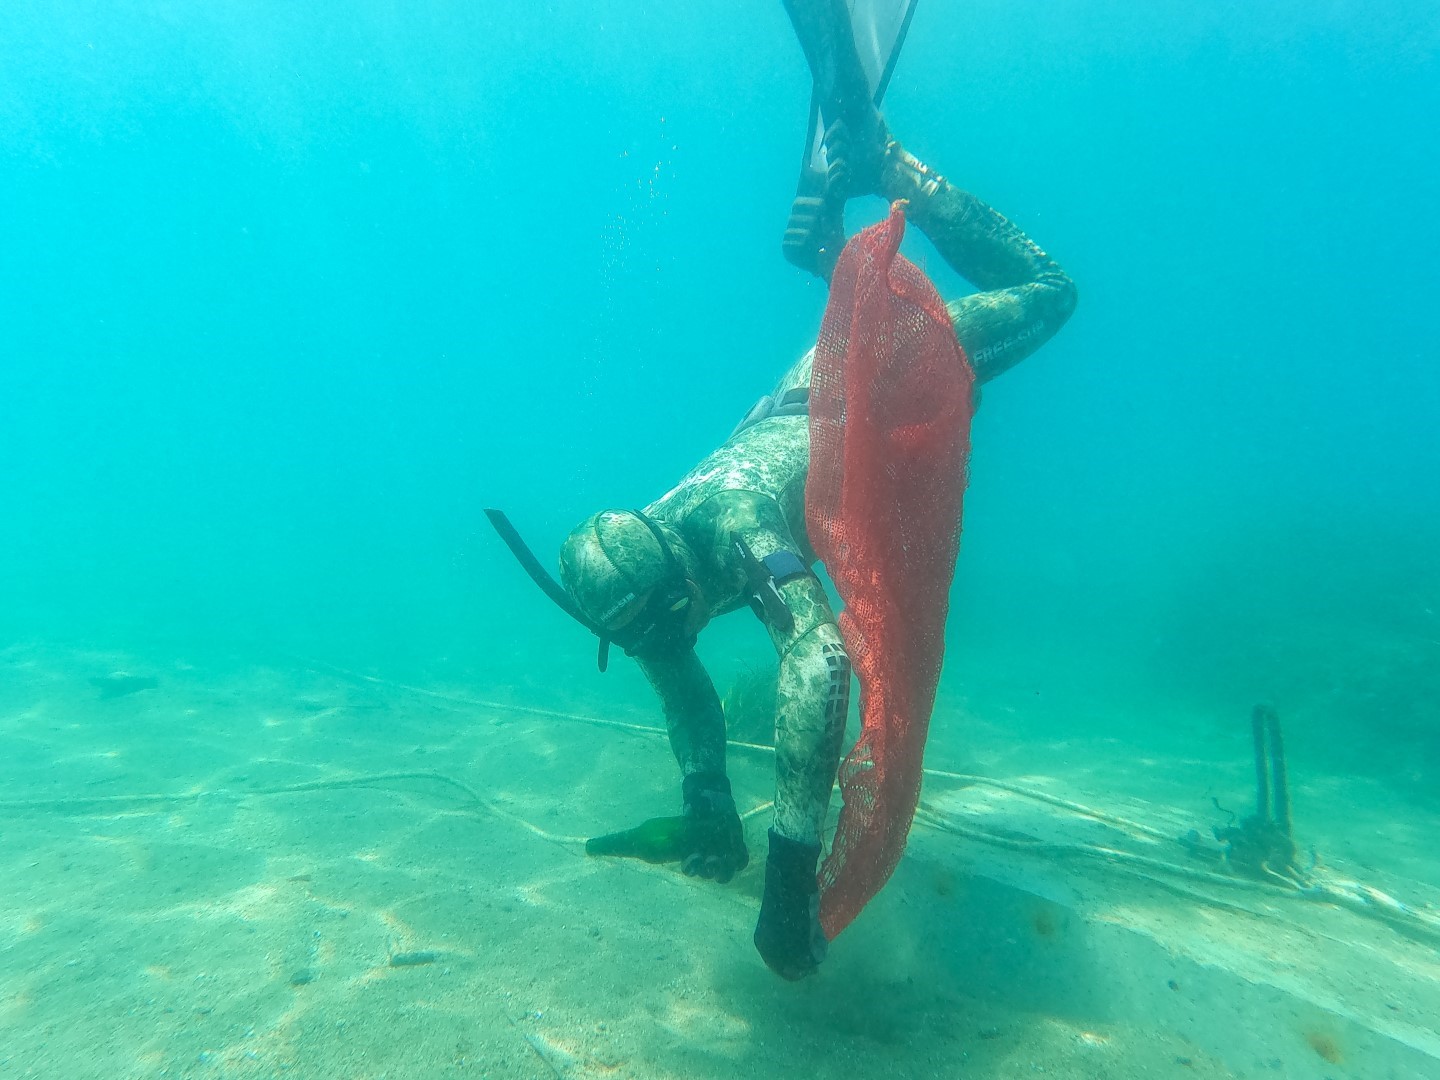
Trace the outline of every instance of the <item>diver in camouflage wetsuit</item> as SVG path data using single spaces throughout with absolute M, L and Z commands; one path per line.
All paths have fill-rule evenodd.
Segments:
M 723 444 L 644 511 L 612 510 L 593 515 L 571 532 L 560 553 L 561 579 L 571 598 L 601 634 L 635 657 L 661 700 L 682 780 L 684 814 L 694 822 L 683 872 L 725 882 L 749 863 L 743 833 L 726 774 L 726 723 L 717 694 L 693 647 L 698 633 L 713 616 L 750 606 L 762 617 L 780 660 L 775 725 L 776 781 L 763 902 L 753 940 L 768 966 L 790 980 L 812 973 L 824 957 L 826 943 L 819 926 L 816 875 L 823 826 L 841 754 L 851 671 L 835 618 L 820 582 L 809 568 L 817 560 L 806 537 L 804 498 L 809 446 L 807 401 L 813 351 L 800 359 Z M 1034 352 L 1058 330 L 1074 309 L 1076 290 L 1065 272 L 1013 224 L 984 203 L 935 174 L 889 138 L 877 115 L 869 168 L 852 170 L 849 192 L 909 200 L 907 215 L 952 267 L 982 291 L 947 304 L 959 341 L 983 384 Z M 855 166 L 832 131 L 832 172 Z M 822 274 L 834 263 L 821 246 L 812 266 Z

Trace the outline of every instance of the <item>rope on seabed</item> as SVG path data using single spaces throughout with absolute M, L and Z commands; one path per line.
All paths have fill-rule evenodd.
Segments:
M 259 788 L 220 788 L 172 793 L 144 793 L 127 795 L 83 796 L 42 799 L 0 801 L 0 812 L 52 811 L 61 813 L 92 808 L 103 810 L 109 808 L 121 809 L 127 806 L 162 806 L 196 802 L 207 799 L 229 799 L 237 801 L 249 798 L 368 787 L 377 787 L 404 781 L 427 781 L 457 790 L 478 808 L 521 827 L 546 841 L 563 846 L 582 844 L 586 838 L 555 835 L 546 831 L 481 796 L 466 784 L 438 772 L 397 772 L 372 774 Z
M 657 727 L 538 707 L 459 696 L 393 682 L 351 671 L 320 661 L 305 659 L 304 663 L 351 679 L 407 692 L 457 705 L 530 715 L 545 719 L 579 723 L 668 738 L 668 732 Z M 989 787 L 1068 810 L 1075 814 L 1166 843 L 1172 842 L 1175 837 L 1154 827 L 1039 790 L 1012 782 L 981 775 L 926 768 L 922 770 L 925 776 L 950 780 L 969 785 Z M 761 753 L 774 754 L 774 746 L 727 739 L 727 746 Z
M 1251 914 L 1255 912 L 1154 876 L 1162 873 L 1230 888 L 1300 897 L 1338 904 L 1428 941 L 1440 941 L 1440 918 L 1413 908 L 1377 889 L 1349 880 L 1323 881 L 1311 888 L 1294 888 L 1220 874 L 1106 846 L 1093 844 L 1015 839 L 957 823 L 953 815 L 922 802 L 914 818 L 921 825 L 994 846 L 1030 853 L 1097 857 L 1180 895 L 1223 909 Z M 455 789 L 480 809 L 527 830 L 543 840 L 567 848 L 583 843 L 586 838 L 554 835 L 484 798 L 469 786 L 438 772 L 395 772 L 249 789 L 213 789 L 176 793 L 156 793 L 0 801 L 0 812 L 75 811 L 88 807 L 163 806 L 215 798 L 240 799 L 384 785 L 404 781 L 427 781 Z M 926 769 L 924 775 L 1002 790 L 1167 843 L 1175 839 L 1159 830 L 1049 793 L 981 775 Z M 316 664 L 352 678 L 458 704 L 614 728 L 668 738 L 668 733 L 659 728 L 534 707 L 463 698 L 354 673 L 325 664 Z M 773 746 L 730 740 L 730 746 L 773 755 Z M 774 805 L 767 801 L 740 815 L 746 821 Z
M 478 808 L 521 827 L 544 840 L 563 846 L 583 845 L 587 837 L 553 834 L 484 798 L 468 785 L 438 772 L 399 772 L 373 774 L 260 788 L 220 788 L 171 793 L 140 793 L 127 795 L 79 796 L 42 799 L 0 801 L 0 812 L 50 811 L 55 812 L 80 811 L 89 808 L 122 808 L 128 806 L 165 806 L 211 799 L 231 799 L 237 801 L 250 798 L 352 788 L 379 787 L 401 781 L 428 781 L 452 788 L 463 795 Z M 751 819 L 773 807 L 773 801 L 766 801 L 740 814 L 742 821 Z
M 985 843 L 1021 851 L 1098 857 L 1171 891 L 1227 910 L 1248 910 L 1154 876 L 1162 873 L 1230 888 L 1330 902 L 1383 922 L 1425 940 L 1440 940 L 1440 918 L 1411 907 L 1381 891 L 1359 882 L 1337 879 L 1302 888 L 1231 876 L 1101 845 L 1016 840 L 952 822 L 944 812 L 922 806 L 915 818 L 923 825 Z M 358 681 L 396 689 L 457 705 L 531 715 L 547 719 L 588 724 L 667 738 L 668 732 L 655 727 L 536 707 L 464 697 L 393 682 L 343 669 L 320 661 L 305 660 L 309 664 Z M 1020 784 L 982 775 L 924 768 L 925 776 L 996 789 L 1074 813 L 1136 835 L 1169 844 L 1176 838 L 1155 827 Z M 774 746 L 730 740 L 727 746 L 773 755 Z M 765 810 L 769 803 L 742 815 L 747 819 Z
M 1164 874 L 1228 888 L 1333 902 L 1426 941 L 1440 941 L 1440 920 L 1410 907 L 1380 891 L 1354 881 L 1323 882 L 1310 889 L 1300 890 L 1243 878 L 1237 878 L 1099 845 L 1016 839 L 959 823 L 955 816 L 922 802 L 915 815 L 917 824 L 977 842 L 1024 853 L 1097 858 L 1178 895 L 1223 910 L 1252 915 L 1260 913 L 1155 875 Z M 460 792 L 475 807 L 519 827 L 545 841 L 570 850 L 584 843 L 585 838 L 552 834 L 485 799 L 466 784 L 438 772 L 396 772 L 248 789 L 212 789 L 175 793 L 155 793 L 2 801 L 0 812 L 101 810 L 129 806 L 165 806 L 211 799 L 240 799 L 381 786 L 406 781 L 433 782 Z M 772 808 L 773 802 L 762 803 L 740 815 L 746 821 Z
M 1006 837 L 961 824 L 922 804 L 916 815 L 916 821 L 928 827 L 996 847 L 1033 854 L 1092 857 L 1174 893 L 1225 910 L 1266 917 L 1264 913 L 1217 898 L 1156 875 L 1162 874 L 1242 891 L 1330 903 L 1383 922 L 1417 940 L 1433 944 L 1440 943 L 1440 918 L 1412 907 L 1369 885 L 1346 879 L 1321 880 L 1307 888 L 1280 885 L 1261 880 L 1231 876 L 1103 846 Z

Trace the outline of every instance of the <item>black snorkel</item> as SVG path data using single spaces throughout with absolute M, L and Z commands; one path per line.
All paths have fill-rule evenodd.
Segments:
M 484 512 L 497 533 L 532 580 L 558 607 L 599 638 L 598 668 L 601 673 L 607 671 L 610 639 L 604 628 L 590 620 L 577 606 L 563 587 L 545 569 L 511 523 L 505 513 L 498 509 L 486 508 Z
M 633 628 L 628 626 L 618 631 L 611 631 L 585 615 L 562 585 L 544 568 L 503 511 L 487 507 L 484 512 L 497 533 L 532 580 L 559 608 L 599 638 L 598 668 L 602 673 L 607 670 L 610 644 L 614 640 L 630 655 L 661 651 L 681 642 L 693 647 L 694 635 L 685 636 L 674 631 L 680 612 L 687 608 L 692 599 L 685 585 L 686 577 L 681 563 L 658 525 L 642 511 L 631 511 L 650 531 L 659 545 L 665 562 L 665 575 L 655 588 L 644 613 L 652 616 Z

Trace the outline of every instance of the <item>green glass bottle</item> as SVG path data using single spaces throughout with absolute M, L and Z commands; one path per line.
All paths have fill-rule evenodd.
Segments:
M 681 860 L 692 849 L 689 842 L 692 819 L 682 816 L 649 819 L 634 828 L 591 839 L 586 842 L 586 854 L 594 856 L 613 856 L 638 858 L 651 863 L 658 864 Z

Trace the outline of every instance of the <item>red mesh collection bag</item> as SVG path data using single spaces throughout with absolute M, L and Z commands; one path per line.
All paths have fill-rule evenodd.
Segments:
M 940 296 L 921 270 L 897 253 L 904 230 L 903 202 L 895 203 L 888 218 L 852 238 L 839 257 L 814 359 L 810 401 L 810 465 L 806 490 L 807 533 L 844 601 L 838 623 L 861 687 L 861 735 L 839 769 L 843 806 L 832 848 L 819 873 L 822 927 L 830 940 L 840 933 L 887 881 L 901 858 L 919 796 L 924 747 L 943 657 L 948 600 L 958 549 L 975 379 Z

